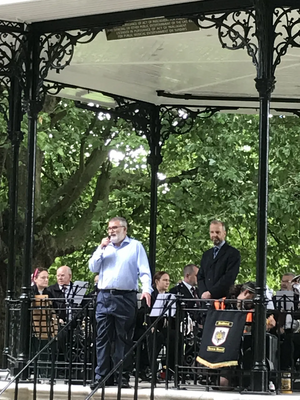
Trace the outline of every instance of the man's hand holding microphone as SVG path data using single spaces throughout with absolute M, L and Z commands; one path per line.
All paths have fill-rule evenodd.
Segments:
M 110 242 L 110 236 L 107 237 L 102 239 L 100 246 L 102 250 L 103 249 L 104 250 L 108 245 Z

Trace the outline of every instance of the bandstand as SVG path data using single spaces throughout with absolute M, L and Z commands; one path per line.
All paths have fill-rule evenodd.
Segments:
M 30 283 L 33 237 L 37 119 L 47 93 L 73 99 L 78 106 L 97 112 L 102 110 L 131 121 L 137 133 L 147 136 L 150 149 L 148 161 L 151 167 L 151 205 L 149 245 L 151 270 L 155 271 L 156 237 L 157 175 L 162 158 L 161 149 L 171 134 L 188 132 L 197 116 L 206 118 L 217 112 L 259 113 L 260 123 L 257 139 L 259 143 L 259 170 L 257 222 L 257 246 L 255 324 L 254 336 L 261 339 L 255 341 L 251 386 L 252 393 L 268 394 L 268 372 L 266 364 L 266 342 L 265 337 L 266 313 L 265 298 L 267 267 L 267 234 L 269 113 L 300 115 L 299 83 L 300 55 L 300 17 L 299 0 L 205 0 L 201 1 L 165 0 L 103 0 L 99 2 L 92 0 L 39 1 L 35 0 L 0 1 L 0 76 L 2 88 L 1 111 L 6 116 L 13 157 L 12 182 L 9 199 L 10 205 L 9 254 L 7 280 L 7 304 L 14 299 L 15 243 L 19 146 L 24 136 L 21 125 L 24 114 L 28 115 L 28 169 L 26 221 L 21 302 L 20 341 L 16 353 L 15 361 L 21 369 L 29 361 Z M 10 351 L 8 344 L 10 320 L 7 312 L 4 357 L 6 361 Z

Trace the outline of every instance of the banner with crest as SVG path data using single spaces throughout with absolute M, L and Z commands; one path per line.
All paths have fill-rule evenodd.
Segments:
M 200 348 L 199 355 L 196 359 L 199 363 L 210 368 L 218 368 L 238 365 L 238 363 L 240 352 L 241 341 L 246 320 L 246 313 L 238 310 L 209 310 L 206 317 Z

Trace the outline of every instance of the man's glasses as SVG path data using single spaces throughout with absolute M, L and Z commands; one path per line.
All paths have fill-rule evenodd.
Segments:
M 112 227 L 108 227 L 107 231 L 109 232 L 113 230 L 116 230 L 125 226 L 114 226 Z

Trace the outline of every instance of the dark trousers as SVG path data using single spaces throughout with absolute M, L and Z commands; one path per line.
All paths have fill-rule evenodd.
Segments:
M 131 292 L 120 295 L 108 293 L 100 291 L 97 298 L 96 316 L 97 326 L 96 348 L 97 352 L 97 366 L 95 370 L 95 379 L 101 380 L 108 374 L 111 369 L 111 357 L 115 366 L 132 346 L 133 331 L 134 329 L 137 303 L 136 292 Z M 123 367 L 124 371 L 130 371 L 130 363 L 128 360 Z
M 167 349 L 168 354 L 164 353 L 162 360 L 161 360 L 163 368 L 167 367 L 171 369 L 170 370 L 174 371 L 175 367 L 175 345 L 176 347 L 175 338 L 175 331 L 174 329 L 165 327 L 165 328 L 160 329 L 162 330 L 156 332 L 156 347 L 154 351 L 154 356 L 157 361 L 160 352 L 164 345 L 168 347 L 168 351 Z M 150 339 L 149 341 L 152 349 L 153 341 L 153 337 L 152 339 L 153 334 L 150 335 Z M 169 336 L 169 343 L 167 343 L 168 329 L 170 329 Z
M 286 330 L 285 334 L 283 336 L 283 340 L 281 348 L 281 358 L 280 362 L 281 368 L 284 371 L 294 367 L 296 362 L 299 357 L 300 359 L 300 334 L 298 333 L 294 333 L 290 330 Z

